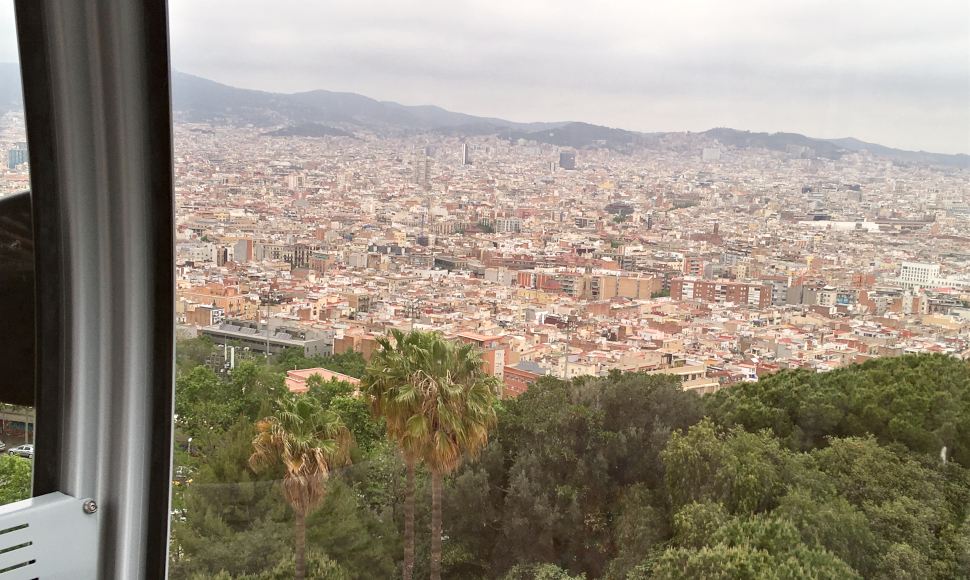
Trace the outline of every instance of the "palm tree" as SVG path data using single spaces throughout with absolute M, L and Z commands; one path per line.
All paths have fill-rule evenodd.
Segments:
M 275 414 L 257 422 L 257 434 L 253 441 L 254 451 L 249 460 L 250 466 L 257 472 L 281 463 L 283 467 L 282 494 L 295 514 L 295 548 L 296 580 L 303 580 L 305 576 L 306 519 L 323 501 L 326 491 L 326 483 L 332 470 L 350 463 L 350 451 L 353 441 L 352 435 L 338 415 L 332 411 L 324 408 L 314 398 L 298 396 L 278 399 Z
M 417 385 L 422 407 L 422 414 L 409 420 L 408 430 L 423 434 L 422 439 L 426 440 L 423 458 L 432 475 L 431 580 L 441 580 L 442 530 L 441 500 L 444 475 L 453 472 L 464 459 L 477 457 L 487 443 L 489 431 L 496 423 L 495 403 L 497 380 L 483 371 L 481 355 L 472 345 L 449 342 L 439 339 L 433 343 L 431 348 L 420 352 L 425 358 L 419 366 L 431 370 Z
M 433 335 L 412 331 L 406 334 L 396 329 L 391 331 L 391 337 L 378 337 L 379 350 L 374 354 L 362 382 L 362 390 L 369 397 L 374 416 L 385 418 L 387 434 L 398 446 L 403 456 L 406 468 L 406 477 L 404 511 L 404 558 L 402 580 L 412 580 L 415 555 L 414 507 L 415 503 L 415 466 L 421 458 L 426 442 L 422 439 L 423 434 L 409 431 L 407 426 L 411 418 L 421 413 L 420 401 L 414 397 L 414 383 L 419 377 L 415 352 L 428 345 Z
M 407 469 L 405 508 L 405 557 L 403 577 L 408 580 L 412 577 L 414 558 L 414 472 L 418 462 L 423 461 L 432 473 L 432 518 L 431 577 L 439 580 L 441 571 L 441 497 L 443 477 L 458 467 L 464 458 L 474 458 L 487 443 L 488 431 L 495 423 L 494 405 L 496 380 L 484 372 L 480 355 L 471 345 L 462 345 L 446 340 L 437 333 L 413 331 L 406 333 L 393 329 L 390 336 L 378 339 L 380 348 L 373 358 L 363 381 L 364 391 L 369 395 L 374 413 L 385 418 L 387 433 L 400 447 Z
M 412 393 L 410 398 L 420 404 L 421 412 L 408 418 L 406 429 L 414 440 L 424 442 L 422 457 L 431 474 L 431 579 L 441 579 L 441 492 L 445 475 L 455 470 L 465 458 L 475 458 L 488 442 L 488 432 L 495 424 L 495 397 L 497 382 L 495 378 L 485 373 L 480 352 L 471 345 L 448 341 L 435 334 L 420 344 L 413 352 L 415 371 L 411 386 Z

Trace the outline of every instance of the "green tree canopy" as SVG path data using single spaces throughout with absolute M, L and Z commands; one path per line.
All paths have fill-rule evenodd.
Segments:
M 336 412 L 321 406 L 313 397 L 290 396 L 278 399 L 275 413 L 257 422 L 250 465 L 256 472 L 279 466 L 283 468 L 281 487 L 283 497 L 293 510 L 295 518 L 295 578 L 301 580 L 305 577 L 306 565 L 305 558 L 306 518 L 321 505 L 327 490 L 327 482 L 333 470 L 350 463 L 350 449 L 353 443 L 352 435 Z
M 882 358 L 824 373 L 815 373 L 803 370 L 781 372 L 754 383 L 745 383 L 721 391 L 709 398 L 710 413 L 719 423 L 742 426 L 749 430 L 770 429 L 790 447 L 801 450 L 824 446 L 828 437 L 863 436 L 870 433 L 883 443 L 896 443 L 916 452 L 938 455 L 945 445 L 954 460 L 970 467 L 970 363 L 942 355 L 909 355 L 893 358 Z
M 30 460 L 10 455 L 0 455 L 0 505 L 3 505 L 29 498 L 31 494 L 32 465 Z
M 411 496 L 412 529 L 428 530 L 436 517 L 424 499 L 435 486 L 425 465 L 436 467 L 442 509 L 440 543 L 442 576 L 452 578 L 802 578 L 945 579 L 970 577 L 970 474 L 966 468 L 967 362 L 944 357 L 921 355 L 878 360 L 824 374 L 788 371 L 702 398 L 682 391 L 676 377 L 630 373 L 561 381 L 545 376 L 518 398 L 490 403 L 498 421 L 475 462 L 455 461 L 453 473 L 427 453 L 437 427 L 457 419 L 455 400 L 421 396 L 428 376 L 440 381 L 445 357 L 420 358 L 436 337 L 418 334 L 413 345 L 376 352 L 357 397 L 348 383 L 314 383 L 302 399 L 340 419 L 359 442 L 354 465 L 329 473 L 327 501 L 306 520 L 308 574 L 338 578 L 396 577 L 402 572 L 402 530 Z M 185 392 L 177 394 L 180 433 L 195 433 L 192 454 L 178 453 L 178 462 L 196 469 L 174 485 L 172 578 L 291 578 L 296 570 L 292 531 L 295 520 L 281 493 L 285 470 L 281 464 L 256 474 L 246 465 L 257 420 L 273 412 L 272 402 L 282 395 L 284 368 L 321 366 L 353 374 L 292 352 L 279 360 L 243 359 L 231 374 L 207 371 L 203 343 L 178 375 Z M 427 577 L 432 568 L 432 537 L 422 533 L 413 545 L 414 577 Z M 463 437 L 446 428 L 441 443 L 447 461 L 466 458 Z M 386 424 L 369 417 L 369 410 L 388 417 Z M 941 446 L 947 445 L 947 463 L 940 460 Z M 445 386 L 461 382 L 446 375 Z M 437 401 L 428 414 L 425 402 Z

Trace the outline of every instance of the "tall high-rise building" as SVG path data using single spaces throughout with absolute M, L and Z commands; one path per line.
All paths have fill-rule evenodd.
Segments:
M 470 151 L 467 143 L 462 143 L 461 148 L 461 153 L 462 165 L 471 165 Z
M 574 170 L 576 167 L 576 151 L 561 151 L 559 159 L 559 166 L 564 169 L 570 170 Z
M 422 152 L 416 154 L 413 162 L 414 176 L 414 183 L 419 186 L 427 189 L 430 179 L 430 174 L 431 158 L 429 154 L 429 148 L 425 148 Z
M 28 155 L 27 144 L 23 142 L 14 144 L 16 145 L 8 151 L 8 169 L 14 169 L 19 165 L 28 162 Z
M 289 189 L 294 190 L 302 188 L 306 186 L 306 176 L 301 173 L 294 173 L 286 176 L 285 179 L 286 187 Z

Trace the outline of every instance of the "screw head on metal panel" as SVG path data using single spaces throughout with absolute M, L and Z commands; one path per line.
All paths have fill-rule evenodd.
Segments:
M 87 514 L 92 514 L 98 511 L 98 506 L 96 502 L 92 499 L 88 499 L 83 502 L 82 507 L 83 511 Z

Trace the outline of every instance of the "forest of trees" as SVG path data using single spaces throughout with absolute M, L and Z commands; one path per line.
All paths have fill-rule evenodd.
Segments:
M 385 393 L 394 386 L 376 379 L 357 354 L 307 359 L 290 352 L 275 358 L 242 360 L 228 376 L 207 368 L 215 346 L 199 338 L 179 344 L 177 391 L 177 464 L 188 469 L 173 487 L 172 578 L 270 579 L 295 577 L 294 505 L 285 494 L 286 467 L 271 462 L 257 471 L 251 461 L 259 425 L 301 396 L 326 417 L 326 450 L 341 439 L 336 424 L 350 434 L 346 457 L 331 454 L 320 502 L 305 517 L 305 566 L 307 578 L 400 578 L 405 572 L 407 507 L 413 506 L 413 578 L 427 578 L 438 565 L 443 578 L 496 578 L 514 580 L 693 578 L 945 579 L 970 576 L 970 407 L 970 365 L 954 358 L 923 355 L 881 359 L 823 374 L 789 370 L 702 398 L 682 391 L 673 376 L 614 373 L 604 378 L 542 379 L 517 399 L 495 400 L 491 411 L 477 409 L 480 431 L 447 440 L 466 447 L 438 450 L 440 456 L 464 458 L 452 463 L 437 461 L 411 440 L 422 436 L 412 423 L 394 419 L 409 410 L 376 406 L 366 393 Z M 306 395 L 289 395 L 282 386 L 285 369 L 321 366 L 364 379 L 364 397 L 347 384 L 315 382 Z M 436 546 L 430 531 L 437 516 L 441 529 Z M 433 487 L 441 504 L 438 517 L 432 507 Z M 408 463 L 413 465 L 413 497 L 409 492 Z M 410 400 L 398 392 L 385 401 Z

